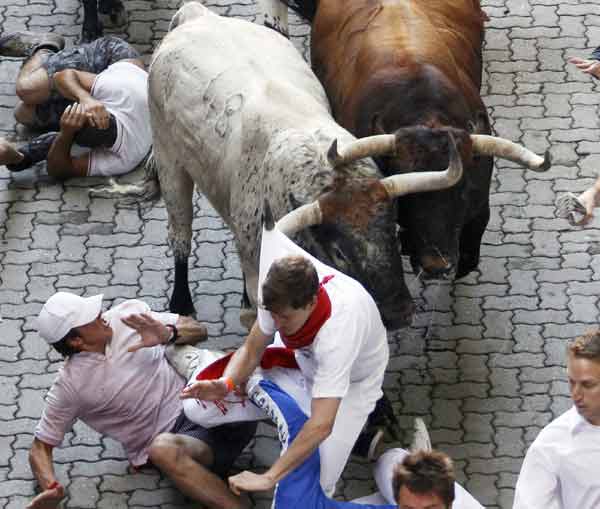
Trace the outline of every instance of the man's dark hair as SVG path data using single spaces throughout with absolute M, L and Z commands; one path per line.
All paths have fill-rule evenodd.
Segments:
M 395 467 L 393 478 L 393 487 L 397 502 L 400 490 L 404 486 L 413 493 L 420 494 L 434 493 L 441 498 L 447 508 L 450 508 L 455 496 L 455 474 L 451 459 L 444 453 L 437 451 L 418 451 L 405 457 L 403 461 Z
M 567 349 L 569 354 L 576 358 L 583 358 L 598 362 L 600 362 L 600 328 L 595 328 L 576 338 L 568 344 Z
M 90 125 L 86 125 L 75 134 L 75 142 L 82 147 L 95 148 L 105 148 L 110 149 L 116 142 L 118 134 L 118 129 L 114 115 L 109 113 L 109 125 L 107 129 L 101 129 Z
M 68 340 L 69 340 L 80 335 L 77 328 L 73 328 L 62 338 L 58 342 L 52 343 L 52 347 L 65 358 L 69 357 L 79 352 L 80 351 L 75 349 L 69 344 Z
M 276 260 L 271 266 L 262 287 L 262 304 L 268 311 L 279 312 L 286 308 L 300 309 L 308 305 L 317 293 L 319 286 L 319 279 L 314 266 L 306 257 L 295 255 L 286 257 Z

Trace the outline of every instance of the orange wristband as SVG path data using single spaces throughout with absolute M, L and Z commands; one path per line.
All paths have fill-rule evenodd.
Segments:
M 232 378 L 230 377 L 225 377 L 223 380 L 227 386 L 228 392 L 231 392 L 235 390 L 235 385 Z

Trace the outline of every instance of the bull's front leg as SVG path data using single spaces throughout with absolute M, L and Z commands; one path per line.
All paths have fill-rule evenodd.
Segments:
M 188 273 L 188 262 L 191 250 L 193 207 L 192 198 L 194 186 L 194 182 L 184 170 L 177 168 L 173 171 L 158 170 L 161 190 L 166 205 L 168 216 L 168 235 L 169 243 L 173 251 L 175 262 L 175 278 L 174 287 L 169 306 L 170 311 L 182 315 L 193 315 L 195 310 L 189 288 Z
M 84 43 L 90 42 L 102 36 L 102 27 L 98 15 L 98 9 L 97 0 L 82 0 L 84 13 L 84 17 L 82 29 L 81 42 Z
M 486 203 L 478 214 L 470 221 L 464 225 L 460 238 L 459 251 L 459 259 L 455 279 L 459 279 L 467 275 L 478 267 L 480 256 L 480 250 L 482 238 L 485 232 L 490 216 L 489 204 Z
M 259 12 L 259 20 L 261 20 L 264 25 L 275 30 L 287 38 L 289 38 L 288 17 L 288 8 L 286 4 L 279 0 L 258 0 Z

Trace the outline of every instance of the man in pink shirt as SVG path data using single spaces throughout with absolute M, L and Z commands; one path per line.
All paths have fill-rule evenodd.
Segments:
M 221 478 L 254 435 L 256 423 L 239 423 L 207 429 L 188 420 L 183 413 L 179 395 L 186 383 L 166 359 L 164 345 L 194 343 L 206 338 L 206 328 L 196 320 L 174 314 L 152 312 L 146 303 L 136 300 L 128 300 L 102 313 L 102 295 L 85 298 L 66 292 L 58 292 L 45 303 L 39 315 L 37 325 L 40 335 L 67 359 L 47 396 L 42 416 L 35 430 L 35 436 L 30 452 L 30 464 L 42 491 L 33 499 L 28 509 L 55 508 L 65 496 L 65 489 L 56 478 L 53 466 L 53 448 L 59 445 L 76 420 L 80 419 L 95 430 L 121 442 L 133 467 L 140 467 L 150 462 L 167 475 L 186 496 L 211 508 L 240 508 L 244 505 L 227 487 Z

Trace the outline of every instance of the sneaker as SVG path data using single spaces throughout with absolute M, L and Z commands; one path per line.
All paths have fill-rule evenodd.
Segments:
M 416 418 L 414 425 L 414 431 L 413 440 L 410 447 L 410 452 L 423 451 L 432 451 L 432 446 L 429 434 L 426 426 L 424 422 L 421 418 Z
M 384 432 L 382 428 L 376 428 L 361 432 L 352 450 L 352 454 L 366 459 L 369 461 L 375 461 L 377 447 L 384 436 Z
M 57 52 L 63 49 L 65 45 L 65 41 L 62 36 L 52 33 L 40 33 L 25 31 L 19 31 L 0 36 L 0 55 L 12 57 L 30 57 L 37 49 L 46 48 Z

